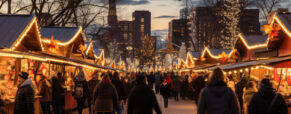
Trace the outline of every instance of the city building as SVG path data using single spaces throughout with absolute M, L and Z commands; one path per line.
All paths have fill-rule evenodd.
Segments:
M 240 20 L 239 26 L 241 33 L 246 34 L 244 35 L 257 34 L 261 34 L 260 28 L 259 15 L 259 9 L 247 9 L 243 10 L 242 14 L 242 18 Z
M 141 41 L 142 38 L 147 35 L 151 35 L 151 12 L 147 11 L 136 11 L 132 13 L 133 29 L 133 43 L 134 41 L 133 48 L 135 57 L 138 57 L 140 50 L 142 42 Z
M 182 19 L 186 19 L 187 18 L 186 9 L 187 8 L 184 8 L 180 10 L 180 13 L 179 18 Z
M 133 57 L 133 34 L 132 36 L 133 32 L 133 25 L 132 21 L 119 21 L 119 25 L 118 23 L 120 30 L 121 34 L 120 38 L 121 38 L 123 42 L 119 42 L 119 48 L 123 50 L 122 57 L 124 60 L 126 56 L 127 57 Z
M 190 48 L 189 41 L 189 35 L 185 32 L 189 32 L 188 33 L 190 32 L 185 30 L 189 30 L 185 28 L 187 28 L 187 21 L 184 19 L 173 19 L 173 20 L 169 22 L 169 34 L 168 34 L 171 39 L 172 44 L 173 43 L 175 51 L 179 50 L 179 49 L 182 44 L 182 42 L 185 42 L 187 50 L 188 49 Z
M 222 35 L 221 31 L 223 30 L 222 26 L 217 22 L 218 20 L 216 16 L 218 12 L 218 8 L 214 7 L 198 7 L 194 9 L 193 9 L 189 17 L 189 30 L 191 31 L 189 34 L 191 38 L 191 39 L 194 43 L 194 47 L 195 51 L 200 51 L 204 49 L 204 47 L 220 49 L 225 48 L 220 45 L 220 40 Z M 239 28 L 241 33 L 248 34 L 260 34 L 259 12 L 259 10 L 257 9 L 246 9 L 242 11 L 242 15 L 239 22 Z

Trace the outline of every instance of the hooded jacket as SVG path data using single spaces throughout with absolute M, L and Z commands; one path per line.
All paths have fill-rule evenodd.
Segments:
M 248 113 L 251 114 L 287 114 L 288 112 L 288 110 L 285 102 L 281 94 L 277 93 L 278 95 L 276 99 L 275 100 L 274 104 L 270 107 L 270 106 L 272 103 L 273 97 L 274 99 L 276 95 L 272 87 L 270 86 L 262 86 L 257 93 L 254 94 L 252 99 L 248 107 Z M 272 109 L 269 109 L 270 108 Z
M 239 114 L 240 110 L 237 99 L 234 93 L 231 89 L 231 88 L 224 86 L 213 86 L 209 87 L 205 87 L 204 90 L 203 88 L 200 94 L 200 97 L 198 105 L 198 114 L 206 114 L 204 113 L 211 114 Z
M 35 92 L 33 88 L 32 87 L 32 80 L 30 79 L 25 80 L 20 86 L 19 86 L 16 94 L 15 101 L 14 114 L 34 114 L 34 96 Z

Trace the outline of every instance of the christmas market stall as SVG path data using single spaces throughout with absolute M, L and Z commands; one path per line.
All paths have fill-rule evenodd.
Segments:
M 43 59 L 33 52 L 40 52 L 43 50 L 43 46 L 41 42 L 40 35 L 38 29 L 37 18 L 33 15 L 0 15 L 0 35 L 1 33 L 0 40 L 0 68 L 0 85 L 1 83 L 0 90 L 0 98 L 5 101 L 4 113 L 13 114 L 15 95 L 17 90 L 18 74 L 22 71 L 29 72 L 29 78 L 36 75 L 32 72 L 36 70 L 34 69 L 34 64 L 37 59 Z M 39 103 L 39 96 L 35 96 L 35 113 L 39 113 L 40 106 Z
M 104 59 L 104 55 L 96 55 L 94 51 L 93 43 L 92 41 L 87 43 L 88 44 L 85 43 L 86 39 L 86 38 L 81 27 L 45 27 L 40 30 L 42 35 L 42 40 L 44 44 L 45 50 L 43 53 L 44 55 L 62 58 L 67 58 L 76 61 L 81 61 L 85 63 L 94 65 L 99 67 L 92 68 L 88 67 L 82 67 L 83 72 L 84 70 L 86 80 L 90 80 L 94 74 L 100 72 L 104 72 L 108 70 L 114 70 L 107 67 L 102 67 L 100 66 L 105 64 L 96 65 L 100 62 L 105 62 L 99 59 Z M 57 72 L 62 72 L 64 80 L 65 80 L 65 84 L 64 84 L 67 89 L 66 97 L 65 102 L 65 109 L 67 110 L 74 109 L 76 106 L 76 102 L 73 96 L 72 95 L 73 81 L 74 80 L 79 71 L 79 66 L 60 63 L 49 63 L 49 67 L 52 74 L 56 73 Z

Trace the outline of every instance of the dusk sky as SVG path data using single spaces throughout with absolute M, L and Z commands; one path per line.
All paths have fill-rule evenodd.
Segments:
M 161 30 L 168 29 L 168 23 L 173 19 L 178 19 L 179 17 L 179 10 L 185 7 L 184 1 L 185 3 L 185 0 L 180 1 L 178 0 L 120 0 L 117 6 L 118 8 L 118 12 L 119 20 L 132 20 L 132 12 L 134 12 L 136 10 L 147 10 L 151 12 L 151 29 L 154 30 Z M 192 3 L 196 4 L 198 0 L 192 0 Z M 188 3 L 190 4 L 190 0 L 189 1 Z

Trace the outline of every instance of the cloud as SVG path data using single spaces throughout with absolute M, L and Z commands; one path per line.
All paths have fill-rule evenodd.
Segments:
M 117 4 L 120 5 L 142 5 L 150 3 L 149 0 L 117 0 Z
M 160 15 L 162 16 L 154 17 L 155 18 L 176 18 L 177 16 L 164 15 Z

